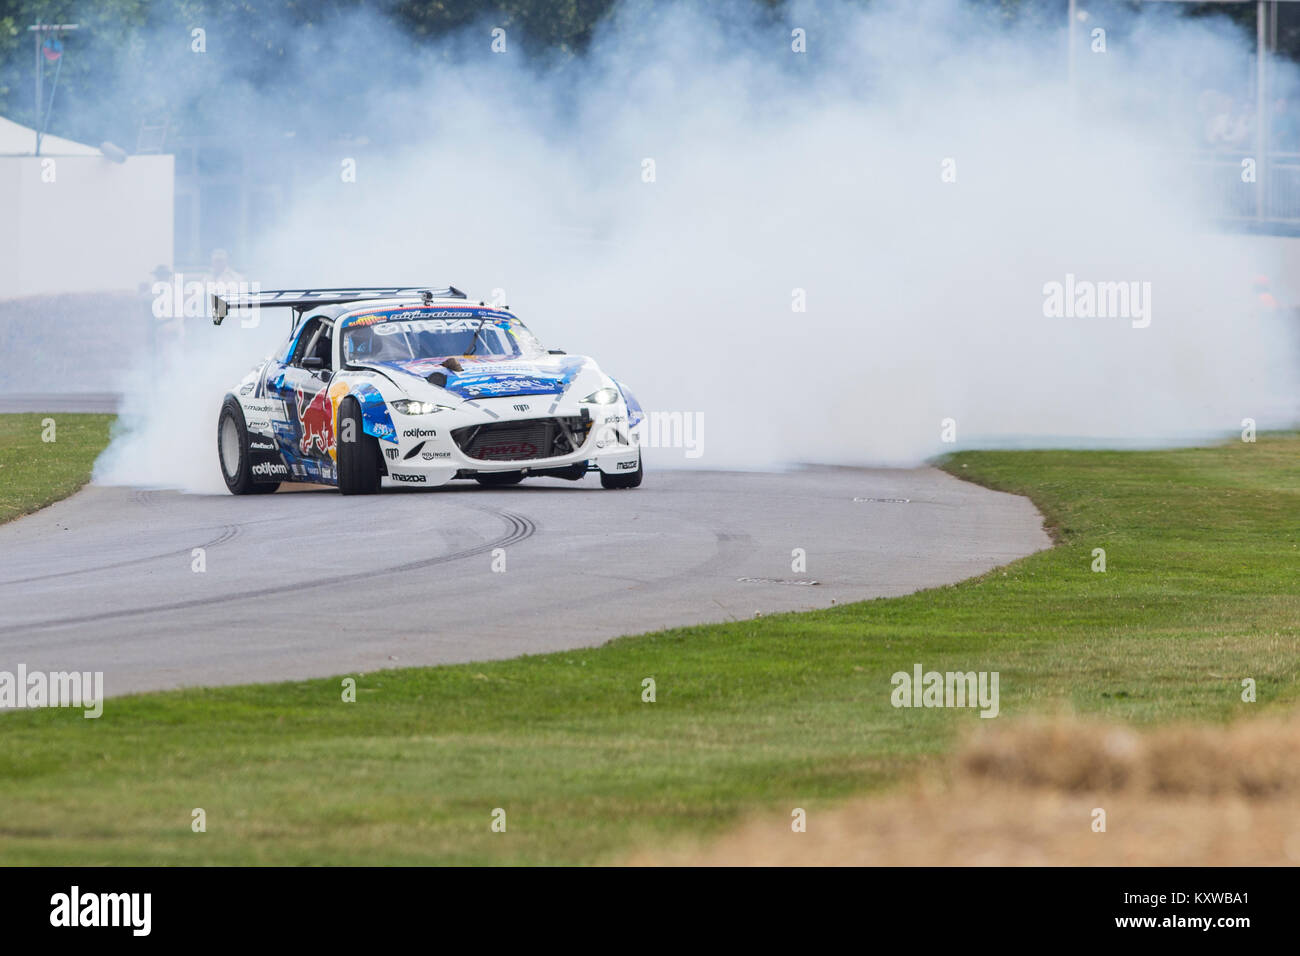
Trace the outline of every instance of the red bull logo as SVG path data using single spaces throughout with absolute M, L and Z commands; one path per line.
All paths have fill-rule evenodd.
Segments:
M 333 458 L 335 451 L 334 409 L 329 394 L 329 388 L 324 388 L 309 398 L 300 386 L 295 389 L 295 398 L 301 430 L 300 453 L 305 456 L 315 453 L 322 456 L 328 455 Z

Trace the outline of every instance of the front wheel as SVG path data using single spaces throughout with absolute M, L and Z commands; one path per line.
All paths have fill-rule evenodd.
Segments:
M 622 489 L 634 489 L 641 485 L 643 477 L 643 466 L 639 457 L 636 471 L 625 474 L 608 474 L 602 471 L 600 475 L 601 486 L 605 489 L 617 490 Z
M 338 485 L 342 495 L 374 494 L 380 492 L 382 473 L 381 453 L 377 439 L 365 433 L 360 405 L 355 399 L 346 398 L 339 411 L 336 444 Z
M 279 482 L 256 482 L 252 475 L 247 426 L 241 406 L 232 395 L 224 400 L 219 418 L 217 435 L 219 459 L 224 480 L 229 490 L 236 495 L 273 493 L 279 488 Z

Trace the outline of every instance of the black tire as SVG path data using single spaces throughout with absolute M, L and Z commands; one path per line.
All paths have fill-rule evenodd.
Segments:
M 339 490 L 344 495 L 376 494 L 380 491 L 383 468 L 378 440 L 364 432 L 360 404 L 351 397 L 344 399 L 339 411 L 336 438 L 337 472 Z M 348 442 L 341 440 L 341 436 L 351 434 L 355 440 Z
M 476 481 L 484 487 L 501 487 L 513 485 L 520 483 L 524 476 L 522 472 L 502 472 L 498 473 L 485 473 L 474 476 Z
M 217 435 L 217 445 L 219 464 L 226 484 L 231 493 L 236 495 L 273 493 L 278 489 L 280 482 L 258 482 L 252 477 L 247 427 L 240 403 L 232 396 L 226 396 L 219 417 Z
M 634 489 L 641 485 L 643 477 L 643 465 L 639 458 L 636 471 L 629 474 L 606 474 L 603 470 L 600 474 L 601 485 L 604 489 L 619 490 Z

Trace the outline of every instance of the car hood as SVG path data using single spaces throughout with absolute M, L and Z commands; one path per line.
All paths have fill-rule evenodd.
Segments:
M 441 358 L 427 358 L 396 362 L 370 362 L 362 366 L 383 372 L 408 391 L 420 392 L 413 379 L 439 388 L 463 400 L 530 395 L 559 395 L 566 391 L 584 370 L 597 371 L 594 362 L 583 356 L 564 355 L 522 359 L 496 360 L 458 357 L 461 371 L 453 371 L 445 367 Z

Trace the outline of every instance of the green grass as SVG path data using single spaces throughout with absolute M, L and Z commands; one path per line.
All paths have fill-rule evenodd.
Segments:
M 989 724 L 970 710 L 896 710 L 890 706 L 890 674 L 913 668 L 1000 671 L 1002 719 L 1061 708 L 1142 724 L 1180 719 L 1221 722 L 1295 702 L 1300 686 L 1300 435 L 1271 435 L 1251 445 L 1157 452 L 986 452 L 957 454 L 944 465 L 963 478 L 1032 496 L 1059 537 L 1058 547 L 960 585 L 818 612 L 624 638 L 598 649 L 452 667 L 385 671 L 359 677 L 357 703 L 341 703 L 339 679 L 111 698 L 98 721 L 64 710 L 10 713 L 0 720 L 0 863 L 510 863 L 601 862 L 678 838 L 713 835 L 758 809 L 825 808 L 838 799 L 901 781 L 949 751 L 960 729 Z M 1242 677 L 1258 681 L 1259 703 L 1240 701 Z M 508 832 L 491 833 L 491 811 L 506 808 Z M 1090 571 L 1095 546 L 1107 549 L 1107 573 Z M 657 681 L 657 703 L 641 703 L 641 680 Z M 207 812 L 207 833 L 191 833 L 191 809 Z
M 94 460 L 107 444 L 113 415 L 45 413 L 41 414 L 0 414 L 0 523 L 40 509 L 75 492 L 89 480 Z M 45 422 L 53 422 L 52 430 L 47 426 Z

